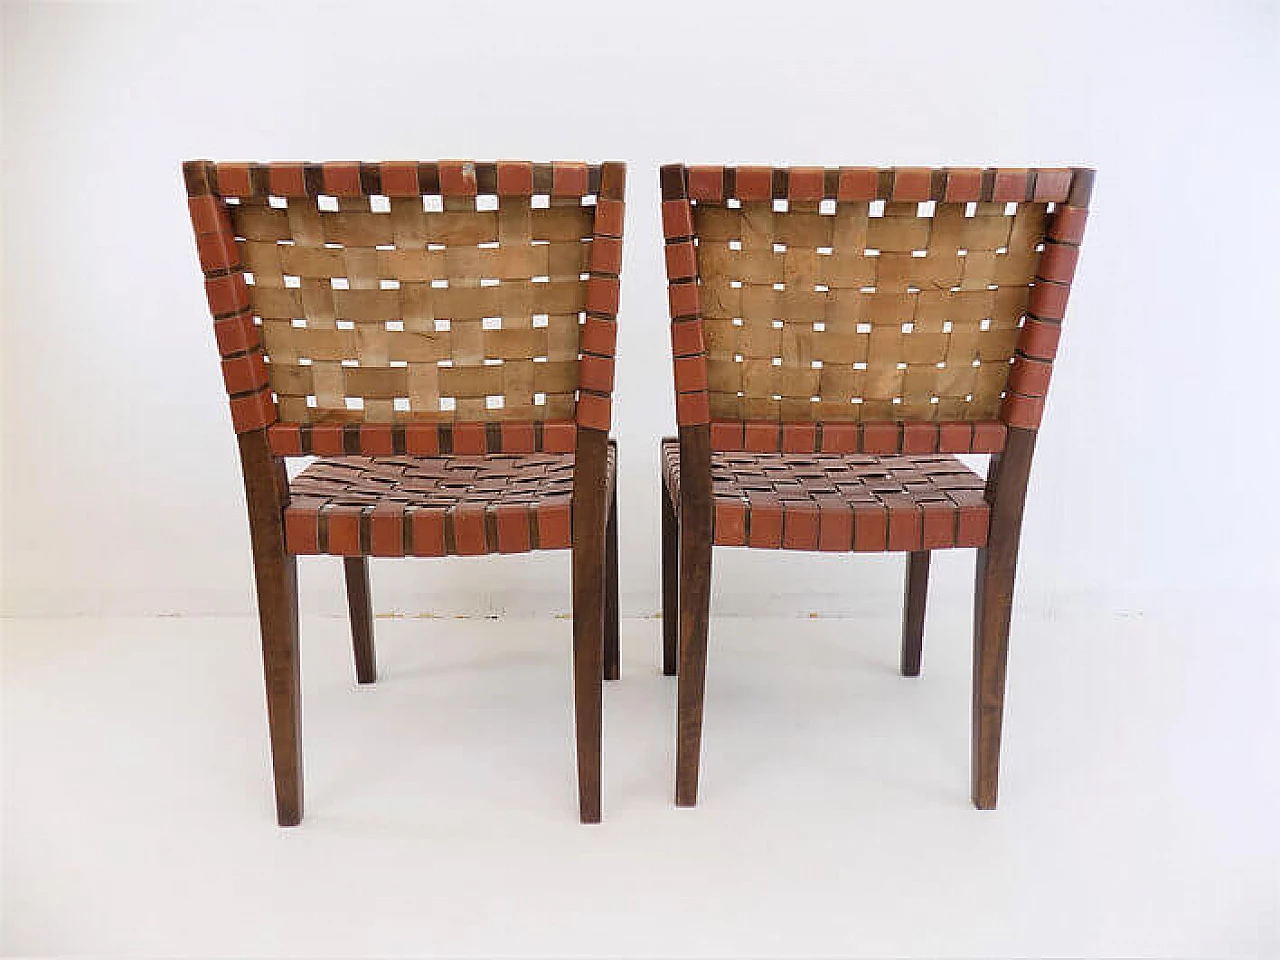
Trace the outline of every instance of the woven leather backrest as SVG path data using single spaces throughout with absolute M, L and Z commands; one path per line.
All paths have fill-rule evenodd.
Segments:
M 1070 170 L 866 169 L 690 167 L 664 170 L 664 215 L 679 394 L 689 416 L 706 396 L 705 422 L 842 423 L 1038 423 L 1053 352 L 1045 347 L 1046 328 L 1056 336 L 1083 226 L 1086 176 Z
M 267 388 L 276 400 L 273 412 L 264 397 L 237 421 L 238 432 L 278 422 L 297 425 L 462 423 L 477 424 L 572 422 L 607 430 L 613 378 L 613 338 L 621 255 L 623 171 L 621 165 L 441 162 L 437 163 L 188 164 L 188 188 L 215 319 L 229 328 L 220 336 L 232 399 Z

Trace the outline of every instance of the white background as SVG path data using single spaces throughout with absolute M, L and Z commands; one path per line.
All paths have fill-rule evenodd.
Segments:
M 658 609 L 656 438 L 674 429 L 655 167 L 662 162 L 1035 165 L 1084 164 L 1098 168 L 1097 190 L 1030 491 L 1021 583 L 1028 602 L 1145 605 L 1166 595 L 1255 590 L 1277 579 L 1273 361 L 1280 343 L 1276 289 L 1276 9 L 1274 4 L 732 4 L 452 4 L 261 6 L 5 5 L 4 65 L 4 611 L 12 615 L 236 613 L 252 609 L 247 536 L 234 443 L 189 228 L 179 167 L 183 158 L 624 158 L 630 166 L 615 425 L 621 460 L 623 610 L 645 615 Z M 563 612 L 569 604 L 564 556 L 375 564 L 375 604 L 385 612 Z M 897 562 L 735 553 L 719 556 L 718 612 L 849 611 L 897 591 Z M 340 611 L 333 560 L 303 563 L 306 609 Z
M 1280 585 L 1276 402 L 1279 45 L 1276 3 L 493 3 L 3 4 L 3 447 L 3 890 L 0 953 L 146 955 L 380 955 L 1277 956 L 1280 695 L 1273 604 Z M 272 825 L 245 517 L 235 448 L 186 212 L 179 162 L 189 159 L 618 158 L 630 164 L 615 429 L 620 445 L 624 680 L 606 693 L 604 826 L 576 825 L 569 732 L 567 555 L 373 564 L 379 613 L 525 617 L 519 622 L 379 619 L 380 684 L 352 692 L 337 560 L 303 561 L 308 817 L 299 830 Z M 657 438 L 674 429 L 656 166 L 676 160 L 705 163 L 1087 165 L 1099 169 L 1093 207 L 1032 479 L 1018 589 L 1000 813 L 980 816 L 967 806 L 969 550 L 936 558 L 924 679 L 895 677 L 901 559 L 717 550 L 702 806 L 670 810 L 673 685 L 658 678 Z

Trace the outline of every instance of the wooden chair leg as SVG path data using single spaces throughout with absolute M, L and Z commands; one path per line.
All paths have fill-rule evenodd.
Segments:
M 370 684 L 376 681 L 376 660 L 373 636 L 373 619 L 367 557 L 344 557 L 344 567 L 349 614 L 357 681 L 361 684 Z
M 278 823 L 283 827 L 299 824 L 303 809 L 303 785 L 301 743 L 301 700 L 296 559 L 285 551 L 282 512 L 287 499 L 288 483 L 282 462 L 271 456 L 263 431 L 240 435 L 239 442 L 247 497 L 256 584 Z
M 710 495 L 710 454 L 706 430 L 686 436 L 682 429 L 681 446 L 681 469 L 683 478 L 679 524 L 681 581 L 679 594 L 680 610 L 676 783 L 676 802 L 678 806 L 694 806 L 697 798 L 704 701 L 712 553 L 712 503 Z
M 677 515 L 664 481 L 660 476 L 662 518 L 661 527 L 663 666 L 664 675 L 673 676 L 677 675 L 679 623 L 678 591 L 679 571 L 679 535 Z
M 301 703 L 296 558 L 286 554 L 276 563 L 260 560 L 255 562 L 262 648 L 278 822 L 279 826 L 295 826 L 301 821 L 303 806 L 303 784 L 301 738 Z
M 603 677 L 611 681 L 620 679 L 620 615 L 618 597 L 618 537 L 616 482 L 610 500 L 606 534 L 606 548 Z
M 977 551 L 974 617 L 974 653 L 972 698 L 971 799 L 978 809 L 993 809 L 997 806 L 999 765 L 1009 637 L 1018 548 L 1028 477 L 1035 439 L 1033 430 L 1010 429 L 1004 453 L 993 459 L 987 482 L 987 499 L 991 506 L 991 520 L 987 545 Z
M 601 757 L 605 608 L 606 525 L 607 521 L 605 434 L 581 428 L 578 433 L 572 508 L 573 554 L 572 563 L 573 595 L 573 659 L 575 716 L 580 818 L 582 823 L 598 823 L 601 819 Z
M 920 675 L 928 582 L 931 553 L 927 551 L 915 551 L 908 554 L 906 565 L 902 647 L 901 656 L 901 672 L 903 676 L 916 677 Z
M 979 549 L 978 553 L 975 590 L 975 622 L 973 700 L 972 801 L 980 809 L 993 809 L 997 806 L 999 762 L 1009 634 L 1011 619 L 1015 563 L 1006 550 Z

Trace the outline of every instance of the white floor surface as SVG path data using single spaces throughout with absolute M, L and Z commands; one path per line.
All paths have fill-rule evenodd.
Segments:
M 1000 811 L 981 814 L 968 806 L 968 619 L 950 603 L 932 610 L 922 678 L 897 676 L 897 619 L 713 620 L 701 806 L 680 811 L 671 804 L 674 684 L 658 671 L 659 620 L 623 621 L 623 679 L 605 690 L 605 823 L 585 828 L 575 821 L 567 620 L 378 619 L 379 684 L 356 689 L 343 620 L 303 620 L 306 820 L 291 831 L 274 827 L 255 624 L 248 619 L 13 621 L 3 624 L 3 951 L 7 955 L 229 956 L 616 956 L 1277 957 L 1278 851 L 1276 658 L 1252 663 L 1241 651 L 1260 649 L 1252 624 L 1205 618 L 1018 615 L 1011 664 Z

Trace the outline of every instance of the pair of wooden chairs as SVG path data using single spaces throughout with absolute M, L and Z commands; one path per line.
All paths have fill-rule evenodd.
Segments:
M 256 577 L 278 821 L 296 825 L 303 814 L 296 556 L 343 556 L 358 681 L 376 679 L 367 557 L 480 555 L 571 548 L 573 553 L 573 664 L 580 818 L 599 822 L 602 680 L 618 678 L 616 456 L 610 436 L 626 171 L 622 163 L 192 163 L 184 164 L 191 216 L 243 466 Z M 674 167 L 660 171 L 679 438 L 662 441 L 664 673 L 678 675 L 677 804 L 696 802 L 713 546 L 908 554 L 902 672 L 919 674 L 930 551 L 976 547 L 972 801 L 994 808 L 1014 570 L 1029 469 L 1094 178 L 1086 169 Z M 992 455 L 985 481 L 955 457 L 968 452 Z M 290 481 L 283 462 L 298 455 L 319 457 Z

